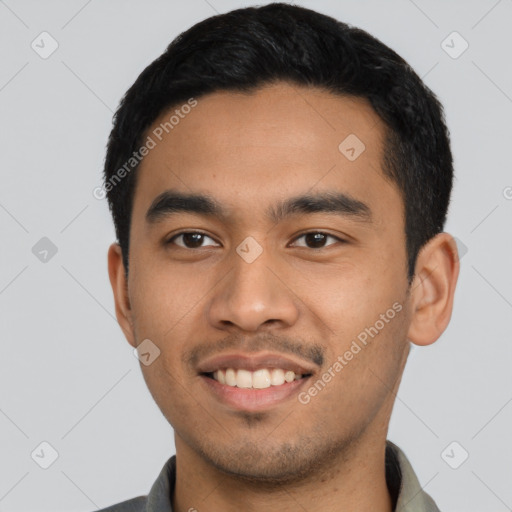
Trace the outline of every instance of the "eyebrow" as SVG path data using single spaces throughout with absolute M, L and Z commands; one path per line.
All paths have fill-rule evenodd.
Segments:
M 331 213 L 343 217 L 347 217 L 357 221 L 372 223 L 372 212 L 367 204 L 345 193 L 328 191 L 311 194 L 307 194 L 286 199 L 278 202 L 267 209 L 266 216 L 272 223 L 278 223 L 294 215 L 318 213 Z M 221 220 L 227 220 L 229 216 L 228 210 L 212 196 L 201 194 L 188 194 L 172 190 L 166 190 L 155 198 L 146 213 L 146 221 L 150 224 L 154 224 L 182 212 L 217 218 Z

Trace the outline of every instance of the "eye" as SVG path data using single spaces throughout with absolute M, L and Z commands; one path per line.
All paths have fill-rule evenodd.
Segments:
M 304 237 L 305 244 L 298 246 L 316 249 L 321 249 L 329 245 L 332 245 L 332 243 L 327 245 L 325 243 L 329 238 L 342 243 L 346 242 L 340 238 L 334 236 L 327 233 L 313 231 L 311 232 L 304 233 L 294 240 L 298 240 Z
M 201 248 L 206 246 L 202 245 L 205 239 L 209 239 L 216 243 L 213 239 L 204 233 L 200 232 L 182 232 L 175 235 L 166 242 L 166 244 L 174 244 L 186 249 L 194 249 Z M 181 240 L 181 243 L 177 243 L 176 240 Z
M 197 249 L 207 247 L 214 244 L 203 245 L 206 239 L 211 240 L 215 245 L 219 245 L 213 239 L 204 233 L 200 232 L 183 232 L 176 234 L 167 241 L 165 245 L 174 244 L 181 248 L 190 249 Z M 304 247 L 312 249 L 321 249 L 330 245 L 336 242 L 344 243 L 346 242 L 342 239 L 324 232 L 315 231 L 311 231 L 298 236 L 295 240 L 305 239 L 303 244 L 295 244 L 300 247 Z M 329 244 L 326 243 L 329 238 L 335 241 Z

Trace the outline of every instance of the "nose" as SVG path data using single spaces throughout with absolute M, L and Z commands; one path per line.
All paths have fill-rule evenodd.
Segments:
M 257 331 L 270 324 L 280 328 L 290 327 L 297 321 L 300 311 L 298 305 L 299 300 L 290 287 L 290 274 L 279 271 L 279 266 L 272 262 L 270 252 L 264 250 L 256 260 L 249 263 L 235 253 L 233 257 L 233 265 L 228 273 L 215 289 L 215 293 L 209 303 L 208 312 L 209 322 L 218 329 L 224 329 L 235 326 L 244 331 Z

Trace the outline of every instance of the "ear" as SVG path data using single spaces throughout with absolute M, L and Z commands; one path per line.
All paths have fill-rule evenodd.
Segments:
M 122 249 L 118 243 L 114 243 L 110 245 L 108 252 L 108 269 L 110 281 L 114 295 L 116 316 L 119 324 L 128 342 L 134 347 L 136 346 L 133 328 L 133 320 L 131 306 L 128 293 L 127 281 L 125 275 L 125 270 L 122 258 Z
M 411 284 L 411 322 L 407 338 L 416 345 L 424 346 L 434 343 L 446 328 L 451 318 L 455 290 L 460 267 L 457 247 L 455 241 L 451 235 L 443 232 L 432 238 L 419 252 L 416 264 L 415 275 Z

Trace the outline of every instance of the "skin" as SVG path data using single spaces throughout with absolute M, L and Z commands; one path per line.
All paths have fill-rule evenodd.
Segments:
M 109 273 L 115 299 L 117 319 L 129 343 L 134 346 L 149 338 L 162 352 L 152 364 L 140 367 L 152 396 L 174 429 L 177 458 L 177 479 L 173 502 L 174 510 L 255 511 L 267 507 L 284 512 L 302 508 L 309 511 L 392 511 L 392 505 L 385 480 L 384 451 L 389 419 L 411 343 L 426 345 L 436 342 L 450 320 L 459 268 L 456 245 L 448 233 L 437 234 L 420 252 L 412 285 L 407 283 L 403 201 L 395 184 L 385 178 L 381 168 L 385 127 L 364 99 L 335 96 L 320 89 L 278 83 L 248 95 L 221 91 L 199 98 L 198 104 L 144 159 L 138 171 L 130 233 L 129 274 L 126 282 L 120 247 L 113 243 L 108 252 Z M 296 392 L 291 398 L 260 412 L 237 411 L 222 404 L 209 392 L 190 363 L 190 354 L 230 350 L 290 352 L 290 347 L 315 347 L 324 358 L 302 392 L 326 372 L 365 328 L 371 326 L 397 301 L 403 308 L 308 404 L 299 403 Z M 266 209 L 277 201 L 302 194 L 334 190 L 346 193 L 370 206 L 371 223 L 326 212 L 296 215 L 276 223 L 265 217 Z M 169 189 L 211 195 L 228 209 L 229 217 L 220 219 L 182 212 L 151 224 L 144 218 L 155 197 Z M 366 149 L 355 161 L 349 161 L 337 147 L 351 132 L 364 142 Z M 236 247 L 249 235 L 263 248 L 260 256 L 249 264 L 236 253 Z M 183 236 L 166 245 L 175 233 L 200 230 L 205 233 L 201 248 L 187 248 Z M 304 231 L 325 233 L 346 241 L 328 237 L 321 248 L 302 236 Z M 170 116 L 166 112 L 152 128 Z

